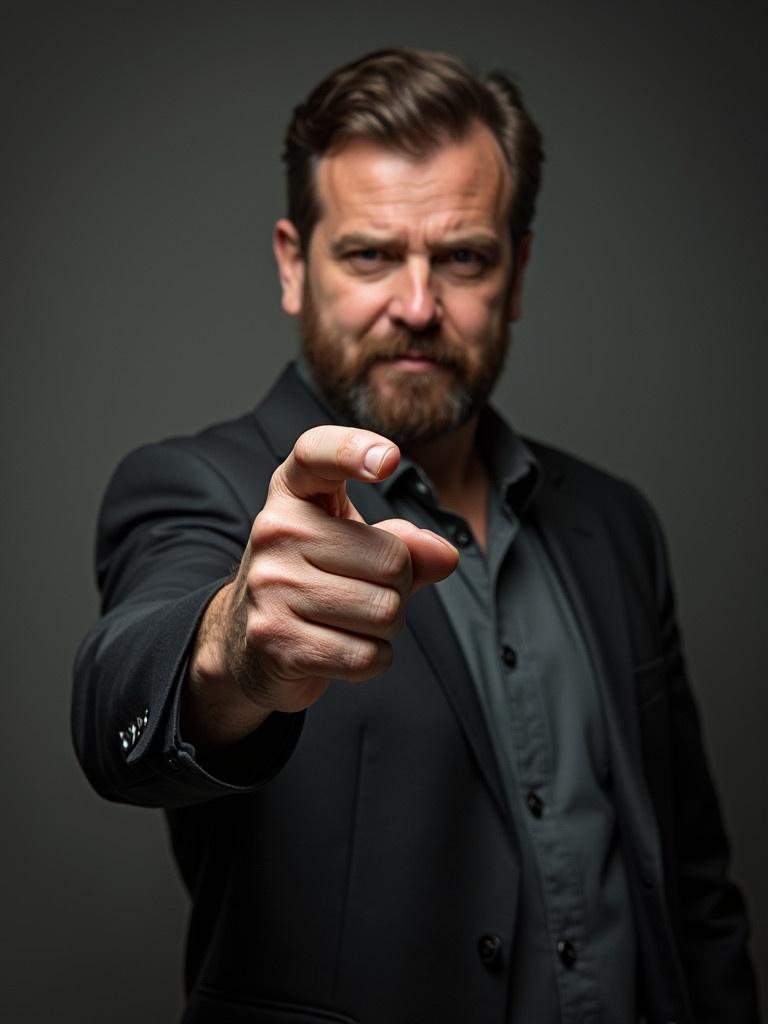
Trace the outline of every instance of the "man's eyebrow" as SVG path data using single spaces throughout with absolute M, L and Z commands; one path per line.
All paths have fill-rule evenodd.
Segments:
M 497 259 L 501 256 L 502 245 L 496 237 L 482 233 L 465 234 L 461 233 L 428 245 L 430 252 L 439 254 L 458 249 L 478 249 L 489 259 Z M 402 237 L 380 236 L 358 232 L 351 232 L 343 235 L 331 242 L 330 248 L 332 256 L 339 258 L 352 251 L 383 248 L 402 248 L 407 244 Z
M 429 247 L 432 252 L 441 253 L 462 249 L 480 250 L 488 259 L 499 259 L 502 251 L 502 244 L 497 237 L 482 233 L 480 234 L 461 234 L 438 241 Z
M 396 237 L 380 236 L 354 232 L 345 234 L 333 240 L 330 246 L 331 254 L 338 258 L 352 251 L 359 250 L 400 247 L 404 244 L 402 239 Z

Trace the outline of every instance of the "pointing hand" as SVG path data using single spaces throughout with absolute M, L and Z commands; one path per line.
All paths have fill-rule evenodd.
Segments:
M 400 458 L 398 448 L 384 437 L 365 430 L 324 425 L 303 433 L 285 462 L 273 474 L 266 503 L 254 522 L 236 579 L 216 594 L 203 619 L 192 661 L 185 715 L 189 739 L 216 744 L 236 741 L 254 729 L 272 710 L 299 711 L 317 701 L 334 678 L 360 682 L 386 670 L 392 662 L 392 641 L 403 624 L 405 601 L 419 586 L 447 577 L 458 564 L 458 552 L 446 541 L 401 519 L 367 526 L 346 494 L 346 480 L 377 482 L 392 474 Z

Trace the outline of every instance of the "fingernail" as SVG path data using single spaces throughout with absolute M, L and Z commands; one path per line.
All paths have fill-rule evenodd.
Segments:
M 421 532 L 428 534 L 432 538 L 440 542 L 445 547 L 458 554 L 458 549 L 445 538 L 431 530 L 427 529 L 422 529 Z
M 393 450 L 391 445 L 381 444 L 375 444 L 367 450 L 364 457 L 363 464 L 368 473 L 374 477 L 378 478 L 383 463 L 388 453 Z

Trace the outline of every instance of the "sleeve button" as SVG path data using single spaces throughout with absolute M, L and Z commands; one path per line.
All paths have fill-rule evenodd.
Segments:
M 503 946 L 502 940 L 498 935 L 492 934 L 487 934 L 480 937 L 478 941 L 478 951 L 481 961 L 486 967 L 491 968 L 500 965 Z

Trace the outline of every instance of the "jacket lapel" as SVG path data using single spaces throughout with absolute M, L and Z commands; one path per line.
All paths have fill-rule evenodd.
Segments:
M 440 686 L 473 753 L 481 774 L 493 797 L 502 817 L 510 829 L 514 827 L 497 760 L 477 691 L 462 651 L 434 587 L 424 587 L 409 601 L 407 616 L 409 626 Z
M 531 519 L 542 538 L 559 575 L 581 629 L 606 708 L 610 710 L 621 735 L 622 743 L 640 763 L 640 743 L 635 705 L 633 666 L 623 593 L 615 558 L 603 521 L 598 511 L 570 495 L 565 481 L 545 479 L 531 509 Z
M 567 479 L 545 476 L 545 480 L 531 508 L 532 521 L 542 537 L 580 625 L 596 679 L 604 711 L 611 752 L 617 812 L 636 853 L 654 873 L 662 871 L 657 827 L 645 781 L 636 698 L 633 660 L 627 623 L 625 598 L 615 554 L 603 519 L 597 508 L 568 493 Z

